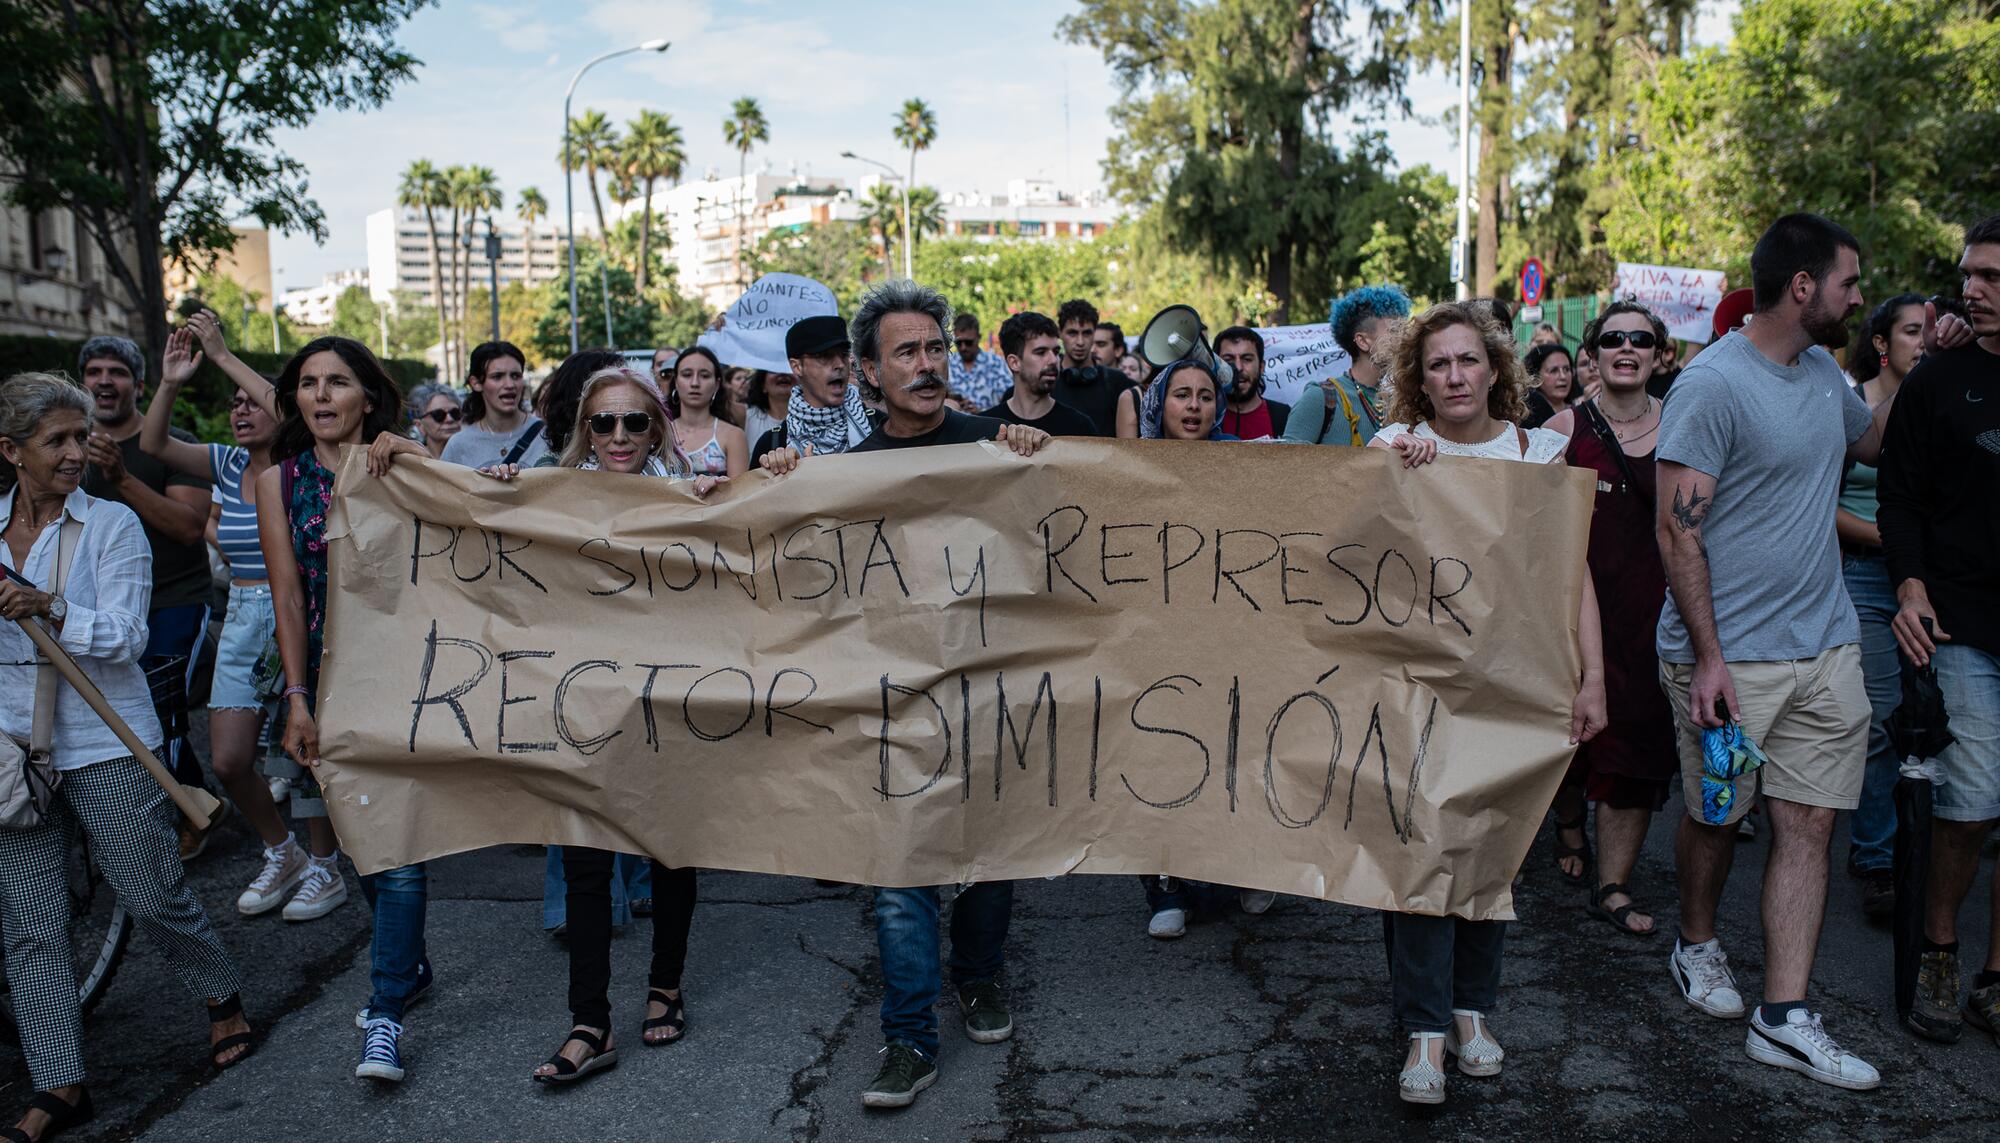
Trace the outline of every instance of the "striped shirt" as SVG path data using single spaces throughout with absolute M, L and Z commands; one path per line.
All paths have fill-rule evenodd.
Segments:
M 268 578 L 259 536 L 257 510 L 254 502 L 246 503 L 242 494 L 243 476 L 250 459 L 250 452 L 243 447 L 209 444 L 209 448 L 216 502 L 220 507 L 217 534 L 218 547 L 230 566 L 230 574 L 233 579 L 260 581 Z

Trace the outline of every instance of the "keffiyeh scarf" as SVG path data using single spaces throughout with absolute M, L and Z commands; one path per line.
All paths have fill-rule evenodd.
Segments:
M 805 399 L 802 386 L 794 386 L 789 399 L 785 424 L 789 446 L 803 453 L 808 444 L 814 456 L 844 453 L 852 441 L 864 440 L 873 430 L 856 384 L 849 382 L 842 405 L 837 408 L 822 408 L 811 404 Z

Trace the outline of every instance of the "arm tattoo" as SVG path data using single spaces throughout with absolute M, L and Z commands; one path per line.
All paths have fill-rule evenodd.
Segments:
M 1683 532 L 1698 532 L 1712 504 L 1712 498 L 1702 496 L 1691 488 L 1676 487 L 1671 512 L 1677 526 Z

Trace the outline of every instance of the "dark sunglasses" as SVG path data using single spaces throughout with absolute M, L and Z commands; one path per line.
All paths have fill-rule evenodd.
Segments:
M 1596 344 L 1597 348 L 1603 350 L 1614 350 L 1629 342 L 1633 348 L 1642 350 L 1654 348 L 1658 340 L 1653 331 L 1627 331 L 1607 330 L 1599 334 Z
M 461 408 L 453 408 L 428 410 L 423 415 L 433 422 L 439 424 L 457 422 L 461 421 L 463 416 Z
M 650 413 L 641 411 L 622 413 L 601 413 L 591 415 L 588 419 L 588 428 L 595 436 L 610 436 L 621 421 L 628 433 L 635 436 L 645 434 L 650 431 L 653 419 Z

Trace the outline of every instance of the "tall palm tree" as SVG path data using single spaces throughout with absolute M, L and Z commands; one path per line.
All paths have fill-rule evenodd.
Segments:
M 398 206 L 422 209 L 429 235 L 429 263 L 431 294 L 437 308 L 441 353 L 447 346 L 440 246 L 435 211 L 442 199 L 443 176 L 430 161 L 419 159 L 411 162 L 402 174 L 398 192 Z M 451 378 L 449 358 L 441 362 L 442 377 Z
M 871 189 L 869 197 L 863 201 L 863 224 L 878 233 L 882 241 L 882 253 L 885 275 L 894 276 L 894 260 L 892 256 L 892 243 L 902 232 L 901 194 L 891 183 L 879 181 Z
M 447 295 L 439 295 L 440 312 L 445 315 L 451 335 L 447 342 L 447 359 L 453 362 L 453 384 L 463 384 L 465 360 L 460 352 L 463 348 L 459 338 L 459 298 L 461 217 L 466 199 L 465 193 L 466 167 L 454 164 L 442 171 L 441 206 L 449 207 L 448 228 L 445 242 Z
M 937 136 L 937 121 L 934 112 L 923 100 L 913 98 L 906 101 L 895 117 L 894 138 L 909 151 L 908 185 L 914 197 L 916 186 L 914 174 L 917 153 L 930 147 Z
M 572 118 L 569 127 L 570 135 L 566 171 L 585 171 L 594 208 L 600 236 L 608 234 L 598 179 L 599 173 L 615 167 L 619 143 L 618 131 L 603 112 L 586 108 L 583 114 Z M 559 151 L 558 162 L 563 163 L 565 156 Z
M 723 130 L 726 142 L 739 152 L 739 197 L 745 175 L 748 152 L 758 144 L 769 141 L 768 123 L 757 101 L 749 96 L 735 99 L 730 115 L 723 121 Z M 734 255 L 734 270 L 736 279 L 740 282 L 742 278 L 742 226 L 739 207 Z
M 647 288 L 653 211 L 652 197 L 656 180 L 678 181 L 685 167 L 686 155 L 683 133 L 667 114 L 643 109 L 628 124 L 622 151 L 625 171 L 641 188 L 642 213 L 636 287 L 641 294 Z
M 945 210 L 938 191 L 934 187 L 924 186 L 912 189 L 910 196 L 911 221 L 910 228 L 913 253 L 925 238 L 942 233 L 945 227 Z
M 519 191 L 516 213 L 524 225 L 525 234 L 524 243 L 528 276 L 532 280 L 534 268 L 534 236 L 537 223 L 548 216 L 549 210 L 548 203 L 537 187 L 528 186 Z
M 472 166 L 464 169 L 463 190 L 467 214 L 466 235 L 474 240 L 483 255 L 483 243 L 477 243 L 476 225 L 482 212 L 490 215 L 504 206 L 504 197 L 496 174 L 490 167 Z M 459 293 L 459 319 L 462 326 L 469 325 L 469 294 L 472 283 L 473 247 L 467 247 Z

